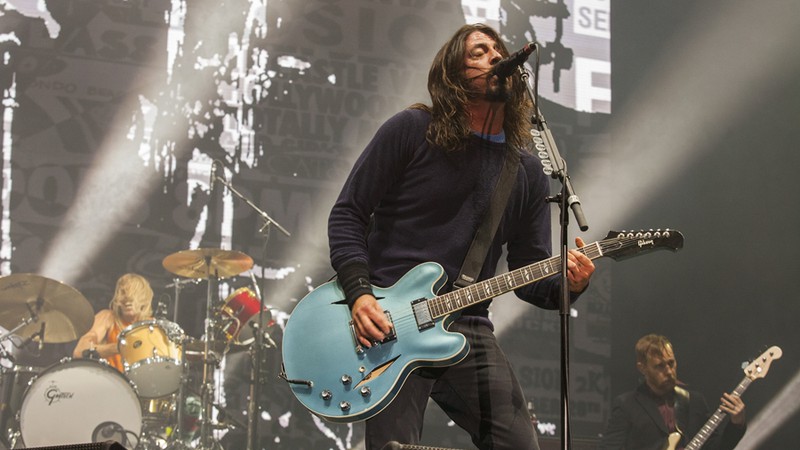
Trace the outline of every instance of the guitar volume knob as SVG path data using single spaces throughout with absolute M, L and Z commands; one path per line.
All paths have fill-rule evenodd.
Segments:
M 330 390 L 325 389 L 320 393 L 320 397 L 325 401 L 328 401 L 332 399 L 332 394 Z
M 346 374 L 345 374 L 341 376 L 341 381 L 343 385 L 348 385 L 352 382 L 352 378 L 350 375 Z
M 361 393 L 362 397 L 367 397 L 371 395 L 371 389 L 367 386 L 363 386 L 360 390 L 360 395 Z
M 351 406 L 349 402 L 345 401 L 341 401 L 339 405 L 341 410 L 343 411 L 347 411 L 349 410 Z

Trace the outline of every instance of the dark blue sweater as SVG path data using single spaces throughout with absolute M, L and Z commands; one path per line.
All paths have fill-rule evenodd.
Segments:
M 409 109 L 396 114 L 381 127 L 356 162 L 330 214 L 328 231 L 332 266 L 342 277 L 342 270 L 358 266 L 368 268 L 371 284 L 388 287 L 416 265 L 429 260 L 443 265 L 449 280 L 441 293 L 451 289 L 489 202 L 503 164 L 506 146 L 473 136 L 466 149 L 448 153 L 429 145 L 424 136 L 431 116 L 425 111 Z M 549 196 L 549 183 L 538 158 L 522 153 L 515 183 L 502 220 L 481 272 L 480 281 L 494 276 L 503 244 L 507 244 L 509 269 L 514 269 L 548 258 L 551 254 L 551 214 L 544 197 Z M 561 281 L 555 276 L 516 290 L 518 297 L 543 308 L 557 309 Z M 463 311 L 464 315 L 487 315 L 488 301 Z

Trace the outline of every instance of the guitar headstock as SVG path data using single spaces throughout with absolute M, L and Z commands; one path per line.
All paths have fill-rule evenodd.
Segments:
M 607 256 L 619 261 L 642 253 L 656 250 L 665 249 L 675 252 L 683 247 L 684 238 L 681 232 L 677 230 L 666 229 L 651 230 L 627 231 L 610 231 L 606 237 L 602 242 L 603 255 Z
M 745 375 L 752 380 L 762 378 L 766 375 L 773 360 L 781 358 L 782 354 L 782 350 L 777 346 L 772 346 L 751 363 L 744 368 Z

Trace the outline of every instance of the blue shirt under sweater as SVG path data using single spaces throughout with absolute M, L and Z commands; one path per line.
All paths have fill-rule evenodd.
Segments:
M 371 284 L 386 287 L 391 285 L 419 263 L 435 261 L 444 267 L 449 280 L 440 293 L 450 290 L 487 208 L 503 164 L 506 145 L 473 136 L 464 150 L 447 153 L 429 145 L 425 138 L 430 115 L 423 110 L 407 109 L 397 114 L 384 123 L 356 162 L 330 214 L 328 231 L 332 266 L 336 270 L 349 261 L 357 260 L 368 264 Z M 511 270 L 551 257 L 551 206 L 544 201 L 550 195 L 548 178 L 542 171 L 541 161 L 533 156 L 522 153 L 515 183 L 502 220 L 481 272 L 480 281 L 494 276 L 504 243 L 508 246 L 507 262 Z M 517 296 L 540 307 L 556 310 L 560 293 L 560 278 L 554 276 L 516 290 Z M 488 316 L 488 301 L 463 310 L 462 315 Z

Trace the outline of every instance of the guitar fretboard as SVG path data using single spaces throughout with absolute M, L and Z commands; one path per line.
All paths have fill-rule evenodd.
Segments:
M 446 315 L 548 277 L 560 272 L 562 258 L 560 254 L 547 259 L 509 272 L 427 300 L 432 317 L 436 319 Z M 593 260 L 613 251 L 636 245 L 642 239 L 628 238 L 616 238 L 594 242 L 576 250 Z
M 685 450 L 699 450 L 719 425 L 727 414 L 719 407 L 715 412 L 702 427 L 691 441 L 686 445 Z M 740 397 L 751 383 L 752 381 L 749 377 L 745 377 L 737 386 L 731 394 Z

